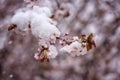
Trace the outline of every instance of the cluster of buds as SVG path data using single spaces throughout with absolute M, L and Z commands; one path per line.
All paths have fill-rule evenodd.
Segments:
M 37 50 L 39 52 L 35 53 L 34 57 L 35 59 L 40 61 L 41 62 L 45 62 L 45 61 L 49 62 L 49 60 L 56 57 L 58 53 L 58 52 L 55 46 L 56 42 L 55 38 L 56 40 L 57 39 L 59 43 L 62 47 L 60 50 L 60 51 L 69 53 L 71 56 L 76 56 L 83 55 L 87 53 L 87 51 L 91 50 L 93 47 L 93 46 L 96 47 L 95 41 L 93 39 L 93 35 L 91 32 L 87 37 L 86 35 L 82 35 L 79 37 L 75 36 L 71 36 L 69 33 L 65 33 L 65 34 L 61 36 L 56 38 L 55 37 L 54 35 L 50 37 L 50 41 L 47 42 L 50 44 L 45 43 L 47 44 L 42 45 L 41 43 L 42 41 L 40 42 L 39 47 Z M 13 24 L 8 27 L 8 31 L 12 30 L 12 29 L 16 28 L 16 25 Z
M 66 33 L 63 35 L 61 35 L 61 33 L 59 29 L 57 28 L 56 23 L 56 22 L 52 20 L 53 15 L 48 7 L 42 7 L 33 5 L 32 8 L 27 8 L 25 11 L 24 9 L 18 10 L 12 18 L 11 20 L 11 24 L 8 28 L 8 32 L 9 31 L 16 28 L 21 31 L 28 32 L 30 31 L 34 37 L 35 36 L 38 40 L 38 44 L 39 48 L 38 49 L 38 53 L 36 53 L 34 57 L 35 57 L 36 60 L 40 60 L 40 62 L 49 61 L 49 59 L 55 58 L 57 56 L 58 52 L 58 51 L 55 46 L 57 41 L 57 39 L 61 46 L 63 47 L 59 50 L 61 51 L 69 53 L 73 56 L 79 55 L 83 55 L 84 54 L 91 49 L 92 49 L 92 46 L 96 47 L 95 43 L 93 39 L 93 34 L 91 33 L 90 35 L 86 36 L 87 35 L 82 35 L 80 38 L 76 36 L 72 36 L 68 33 Z M 35 1 L 33 0 L 27 0 L 30 1 Z
M 72 37 L 69 33 L 65 33 L 60 39 L 59 42 L 62 46 L 69 45 L 74 42 L 76 41 L 80 43 L 81 43 L 82 47 L 81 45 L 82 48 L 86 48 L 88 52 L 91 48 L 92 50 L 92 46 L 96 47 L 95 41 L 93 39 L 93 35 L 91 32 L 88 36 L 84 35 L 80 35 L 82 36 L 80 38 L 76 36 L 74 36 Z
M 87 50 L 88 52 L 91 48 L 92 50 L 92 46 L 96 47 L 95 42 L 93 39 L 93 34 L 92 33 L 90 34 L 86 37 L 86 35 L 81 35 L 81 37 L 80 38 L 76 36 L 71 37 L 68 33 L 65 37 L 64 39 L 63 37 L 61 41 L 60 39 L 60 43 L 63 47 L 59 50 L 65 52 L 66 52 L 73 56 L 83 55 L 87 53 Z
M 93 47 L 93 46 L 96 47 L 95 41 L 93 39 L 93 35 L 92 33 L 87 36 L 85 35 L 81 35 L 81 36 L 80 38 L 76 36 L 72 36 L 74 37 L 70 36 L 70 35 L 69 33 L 65 33 L 64 35 L 59 38 L 58 37 L 59 42 L 62 47 L 60 50 L 60 51 L 69 53 L 70 55 L 74 57 L 75 56 L 83 55 L 87 53 L 87 51 L 91 50 Z M 48 61 L 52 58 L 55 58 L 56 57 L 58 53 L 56 47 L 54 45 L 56 44 L 51 45 L 50 43 L 50 46 L 46 45 L 42 46 L 38 48 L 38 53 L 36 53 L 34 57 L 35 59 L 41 61 L 39 62 L 43 62 L 45 61 L 50 62 Z
M 67 45 L 71 44 L 73 42 L 73 38 L 72 37 L 69 33 L 66 33 L 62 36 L 61 37 L 59 41 L 59 42 L 62 46 L 66 46 L 64 45 L 69 44 Z
M 38 48 L 38 53 L 35 54 L 34 57 L 36 60 L 40 60 L 40 62 L 48 61 L 49 62 L 48 54 L 49 50 L 47 46 L 46 47 L 42 46 L 40 50 L 40 48 Z
M 49 45 L 51 46 L 44 45 L 46 46 L 42 46 L 38 48 L 38 53 L 36 53 L 34 57 L 36 60 L 40 60 L 40 62 L 44 62 L 45 61 L 49 62 L 50 61 L 48 60 L 56 57 L 58 53 L 56 47 L 53 45 Z

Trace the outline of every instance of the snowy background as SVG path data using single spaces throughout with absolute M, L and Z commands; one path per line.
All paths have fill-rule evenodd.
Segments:
M 96 42 L 97 48 L 92 50 L 85 55 L 76 57 L 72 57 L 67 54 L 59 52 L 59 55 L 54 59 L 50 60 L 50 62 L 40 63 L 41 62 L 35 60 L 34 57 L 34 53 L 35 53 L 38 46 L 37 40 L 33 35 L 29 34 L 22 34 L 15 31 L 8 31 L 8 26 L 12 17 L 17 9 L 25 7 L 28 4 L 23 2 L 23 0 L 0 0 L 0 80 L 119 80 L 120 78 L 120 0 L 39 0 L 39 3 L 35 3 L 40 6 L 45 6 L 49 7 L 54 15 L 54 20 L 57 21 L 57 26 L 62 33 L 69 32 L 73 35 L 75 36 L 79 36 L 82 34 L 88 34 L 92 32 L 97 38 Z

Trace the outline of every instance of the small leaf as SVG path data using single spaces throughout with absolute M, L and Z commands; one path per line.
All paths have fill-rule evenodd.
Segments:
M 88 43 L 87 42 L 86 46 L 88 52 L 91 48 L 92 50 L 92 45 Z
M 87 40 L 91 41 L 93 37 L 93 34 L 92 33 L 88 36 Z
M 16 28 L 17 26 L 14 24 L 13 24 L 8 27 L 8 31 L 9 31 Z

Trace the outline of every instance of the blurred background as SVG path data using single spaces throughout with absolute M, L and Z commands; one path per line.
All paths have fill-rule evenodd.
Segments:
M 70 55 L 63 53 L 59 52 L 59 55 L 54 59 L 49 62 L 41 63 L 40 62 L 35 60 L 34 58 L 34 54 L 37 50 L 38 45 L 37 40 L 35 37 L 30 34 L 26 34 L 24 35 L 20 33 L 18 33 L 14 30 L 8 32 L 7 29 L 10 22 L 11 17 L 14 15 L 15 11 L 26 6 L 28 4 L 23 2 L 23 0 L 0 0 L 0 80 L 120 80 L 120 0 L 39 0 L 39 4 L 37 3 L 35 4 L 42 6 L 48 6 L 52 11 L 55 16 L 54 15 L 54 20 L 57 21 L 57 25 L 59 29 L 60 29 L 62 33 L 69 32 L 73 35 L 79 36 L 82 34 L 86 34 L 93 33 L 97 38 L 96 43 L 97 47 L 85 55 L 76 57 L 71 57 Z

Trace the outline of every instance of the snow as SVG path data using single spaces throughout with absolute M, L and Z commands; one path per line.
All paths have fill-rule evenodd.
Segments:
M 49 8 L 47 7 L 32 6 L 34 7 L 31 9 L 29 9 L 23 12 L 21 9 L 21 11 L 19 10 L 13 17 L 11 21 L 12 24 L 16 24 L 18 29 L 22 30 L 23 31 L 28 31 L 29 29 L 29 23 L 31 27 L 31 31 L 33 35 L 39 39 L 39 44 L 41 44 L 42 42 L 43 45 L 49 42 L 50 42 L 51 35 L 52 36 L 54 36 L 54 39 L 52 39 L 55 43 L 56 37 L 59 37 L 60 36 L 60 32 L 56 26 L 57 25 L 53 25 L 56 24 L 54 21 L 49 18 L 52 14 Z
M 28 15 L 23 12 L 20 12 L 16 13 L 13 17 L 11 21 L 12 24 L 16 24 L 18 29 L 22 30 L 24 30 L 22 31 L 27 30 L 27 26 L 28 26 L 29 19 Z
M 47 7 L 42 7 L 42 8 L 38 6 L 33 6 L 33 11 L 34 11 L 39 14 L 44 14 L 48 17 L 50 17 L 52 14 L 49 8 Z
M 80 43 L 77 41 L 74 42 L 69 45 L 67 45 L 60 49 L 60 51 L 69 53 L 70 54 L 72 55 L 70 56 L 77 56 L 86 54 L 87 50 L 81 47 L 82 46 L 81 43 Z
M 39 38 L 40 38 L 40 45 L 41 43 L 44 44 L 49 41 L 50 41 L 51 36 L 55 36 L 55 38 L 60 36 L 60 31 L 55 27 L 57 26 L 55 26 L 50 23 L 50 19 L 43 15 L 37 15 L 32 19 L 31 24 L 31 28 L 32 34 Z
M 55 58 L 58 54 L 58 52 L 55 46 L 51 45 L 50 45 L 49 49 L 48 58 Z

